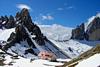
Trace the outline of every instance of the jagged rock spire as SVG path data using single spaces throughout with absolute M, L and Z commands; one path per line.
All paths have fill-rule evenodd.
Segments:
M 15 17 L 17 22 L 19 19 L 20 21 L 20 12 L 17 12 Z
M 24 8 L 23 8 L 21 12 L 22 17 L 24 17 L 29 16 L 29 12 L 28 9 Z
M 6 23 L 5 27 L 9 29 L 10 28 L 14 28 L 16 25 L 16 23 L 13 16 L 11 14 L 7 23 L 6 21 Z
M 32 23 L 32 20 L 28 10 L 29 9 L 23 8 L 21 12 L 17 12 L 15 18 L 16 18 L 16 22 L 17 21 L 21 20 L 21 22 L 28 23 Z
M 10 47 L 16 43 L 20 43 L 20 42 L 25 40 L 26 42 L 27 40 L 28 45 L 31 47 L 35 48 L 34 44 L 31 40 L 25 28 L 27 28 L 27 29 L 29 33 L 29 35 L 30 33 L 32 37 L 32 35 L 36 37 L 32 38 L 33 39 L 38 43 L 36 44 L 43 45 L 45 44 L 44 37 L 40 29 L 36 24 L 32 23 L 32 20 L 28 10 L 24 8 L 24 10 L 23 8 L 21 12 L 17 12 L 16 16 L 15 17 L 16 21 L 15 21 L 13 16 L 10 16 L 9 19 L 8 23 L 5 25 L 9 25 L 5 28 L 13 28 L 11 26 L 15 25 L 12 23 L 17 22 L 14 24 L 16 24 L 15 28 L 15 32 L 13 32 L 10 36 L 7 41 L 9 42 L 5 47 L 4 49 L 6 49 Z
M 70 38 L 74 39 L 83 40 L 84 39 L 84 35 L 85 31 L 84 32 L 85 28 L 84 30 L 84 24 L 83 22 L 80 26 L 76 26 L 78 27 L 72 30 L 72 37 Z

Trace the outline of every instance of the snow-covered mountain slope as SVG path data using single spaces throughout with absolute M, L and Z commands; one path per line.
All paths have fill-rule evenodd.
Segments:
M 74 67 L 99 67 L 100 65 L 100 54 L 96 54 L 88 58 L 83 60 L 84 61 L 79 62 L 79 64 Z
M 30 54 L 25 54 L 25 51 L 30 48 L 30 47 L 27 42 L 28 41 L 21 41 L 19 45 L 19 43 L 15 43 L 14 45 L 7 49 L 7 52 L 10 53 L 14 54 L 14 53 L 24 57 L 29 58 L 29 57 L 34 58 L 34 56 L 32 56 L 32 54 L 28 53 Z M 63 54 L 62 52 L 55 48 L 56 47 L 50 44 L 50 43 L 46 41 L 46 44 L 42 46 L 40 46 L 34 41 L 36 40 L 32 40 L 31 36 L 32 37 L 30 34 L 30 32 L 28 32 L 28 29 L 27 31 L 29 35 L 29 36 L 36 47 L 37 48 L 32 48 L 34 52 L 34 53 L 38 55 L 40 51 L 44 51 L 44 50 L 54 52 L 52 53 L 57 54 L 55 55 L 59 58 L 66 58 Z M 4 30 L 3 30 L 2 34 L 4 34 L 6 38 L 2 38 L 1 36 L 1 40 L 0 38 L 1 42 L 3 41 L 7 41 L 7 39 L 11 36 L 9 34 L 11 34 L 11 32 L 14 32 L 14 27 L 13 30 L 11 29 Z M 7 36 L 6 33 L 8 33 L 8 34 Z M 10 30 L 11 30 L 10 33 L 9 30 Z M 41 50 L 42 48 L 43 50 Z M 40 49 L 40 50 L 39 51 L 39 49 Z M 35 54 L 33 54 L 33 55 L 34 55 Z M 27 56 L 28 55 L 30 56 Z M 7 31 L 7 30 L 8 30 L 8 31 Z
M 74 40 L 70 40 L 65 42 L 59 42 L 52 40 L 51 41 L 63 51 L 71 58 L 74 58 L 78 56 L 82 53 L 86 51 L 92 47 L 86 44 L 84 44 Z
M 0 40 L 7 41 L 7 40 L 10 36 L 11 33 L 15 31 L 15 28 L 11 28 L 13 29 L 6 29 L 4 30 L 0 29 Z
M 86 41 L 82 40 L 84 41 L 72 40 L 70 39 L 71 35 L 71 32 L 73 28 L 63 27 L 64 26 L 53 24 L 55 25 L 40 25 L 38 26 L 42 29 L 41 30 L 45 36 L 47 36 L 49 40 L 53 43 L 59 48 L 63 51 L 69 56 L 71 57 L 69 58 L 73 58 L 78 56 L 84 52 L 90 49 L 97 44 L 99 44 L 100 42 L 98 41 L 92 41 L 94 42 L 90 41 Z
M 42 29 L 41 30 L 46 37 L 57 47 L 62 51 L 67 54 L 70 58 L 73 58 L 78 56 L 82 53 L 93 47 L 95 44 L 100 43 L 100 42 L 93 42 L 89 41 L 91 42 L 85 41 L 80 41 L 74 40 L 70 40 L 71 34 L 71 32 L 72 28 L 67 28 L 60 25 L 40 25 L 38 26 Z M 25 41 L 21 42 L 21 44 L 17 44 L 17 45 L 10 48 L 14 51 L 18 51 L 16 52 L 21 55 L 21 53 L 24 54 L 24 52 L 25 54 L 24 49 L 30 48 L 29 47 L 30 46 L 26 45 L 27 43 L 28 42 Z M 2 30 L 0 34 L 0 40 L 2 40 L 7 41 L 7 40 L 10 36 L 11 32 L 15 32 L 14 31 L 15 28 L 10 29 Z M 55 51 L 56 52 L 58 51 L 56 50 L 51 46 L 47 44 L 46 47 L 47 45 L 50 49 Z M 38 53 L 40 52 L 36 49 L 33 49 Z M 48 51 L 48 48 L 42 47 L 43 49 L 47 49 Z M 23 47 L 25 44 L 27 47 Z M 27 57 L 26 55 L 25 57 Z M 91 44 L 93 45 L 90 45 Z M 30 56 L 31 58 L 31 55 Z
M 86 41 L 82 40 L 84 41 L 72 40 L 70 39 L 71 35 L 72 28 L 67 28 L 60 25 L 52 25 L 54 26 L 50 25 L 39 25 L 39 28 L 40 26 L 42 32 L 48 39 L 49 40 L 57 47 L 59 48 L 59 50 L 64 52 L 68 57 L 73 58 L 77 57 L 78 56 L 84 52 L 92 48 L 96 44 L 100 43 L 99 41 L 97 42 L 98 41 L 91 42 L 93 41 Z M 22 67 L 23 65 L 22 66 L 18 64 L 21 63 L 26 65 L 24 66 L 30 65 L 30 67 L 33 65 L 33 66 L 36 65 L 38 66 L 37 63 L 41 63 L 40 66 L 43 67 L 47 67 L 49 66 L 43 65 L 48 63 L 49 65 L 49 62 L 44 60 L 40 60 L 39 58 L 32 54 L 31 53 L 25 54 L 25 49 L 26 51 L 29 47 L 30 48 L 27 42 L 26 41 L 22 41 L 19 45 L 19 43 L 16 43 L 16 45 L 11 47 L 12 48 L 9 48 L 7 52 L 12 53 L 14 55 L 18 54 L 19 55 L 25 58 L 21 58 L 17 60 L 14 60 L 14 62 L 15 62 L 13 66 L 10 67 L 18 67 L 16 66 Z M 15 31 L 15 28 L 10 29 L 0 30 L 0 38 L 1 42 L 2 40 L 7 41 L 7 40 L 10 36 L 11 33 Z M 54 53 L 60 56 L 59 51 L 58 51 L 48 44 L 46 42 L 46 46 L 48 47 L 43 46 L 42 47 L 43 49 L 47 49 L 48 51 L 48 48 L 49 48 L 54 51 Z M 31 63 L 30 64 L 30 59 L 39 59 L 37 60 L 36 60 Z M 33 49 L 38 55 L 39 51 L 38 49 L 37 49 Z M 45 61 L 45 63 L 42 63 L 40 62 Z M 3 66 L 5 67 L 9 66 L 7 65 Z M 50 67 L 54 67 L 55 66 L 50 66 Z M 7 60 L 9 60 L 8 58 Z M 26 58 L 28 59 L 25 59 Z
M 59 62 L 51 62 L 47 60 L 38 59 L 33 61 L 30 61 L 30 59 L 27 59 L 22 57 L 18 57 L 18 59 L 12 59 L 12 57 L 7 55 L 5 58 L 5 61 L 3 63 L 5 64 L 2 66 L 0 64 L 0 67 L 52 67 L 63 65 L 63 63 L 59 63 L 61 62 L 57 63 Z M 0 63 L 1 63 L 1 62 L 0 61 Z
M 71 32 L 73 28 L 61 26 L 61 25 L 54 24 L 52 25 L 39 25 L 40 28 L 44 35 L 51 39 L 56 40 L 61 40 L 59 41 L 68 40 L 71 38 Z

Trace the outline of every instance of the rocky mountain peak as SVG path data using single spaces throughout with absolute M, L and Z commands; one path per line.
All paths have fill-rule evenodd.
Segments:
M 32 20 L 30 15 L 28 9 L 25 8 L 20 11 L 22 12 L 17 12 L 15 17 L 16 19 L 16 21 L 20 21 L 26 23 L 32 23 Z
M 9 19 L 7 23 L 6 21 L 5 29 L 6 27 L 7 29 L 6 30 L 11 28 L 16 29 L 11 33 L 10 34 L 6 43 L 4 46 L 1 46 L 1 50 L 2 49 L 5 51 L 9 51 L 9 48 L 12 52 L 16 53 L 20 53 L 20 49 L 18 49 L 20 48 L 25 48 L 21 50 L 23 54 L 24 55 L 20 54 L 17 54 L 25 57 L 26 57 L 28 53 L 29 54 L 36 55 L 40 53 L 38 52 L 45 51 L 49 51 L 55 54 L 56 54 L 56 56 L 60 58 L 60 57 L 65 58 L 70 58 L 69 56 L 62 51 L 60 51 L 60 49 L 56 46 L 55 45 L 55 44 L 50 41 L 50 40 L 45 37 L 41 31 L 41 30 L 37 25 L 33 23 L 30 15 L 27 9 L 23 8 L 25 9 L 22 9 L 22 11 L 18 12 L 17 13 L 15 17 L 15 18 L 12 16 L 9 17 L 8 19 Z M 13 27 L 10 27 L 11 24 L 13 26 L 15 23 L 15 26 Z M 13 48 L 14 46 L 15 48 L 15 49 L 12 50 L 11 48 Z M 20 47 L 18 48 L 16 48 L 16 45 L 18 47 Z M 7 24 L 9 26 L 7 27 L 6 26 Z M 15 51 L 18 50 L 18 52 Z
M 19 12 L 17 12 L 15 18 L 11 15 L 10 15 L 9 19 L 6 15 L 5 17 L 1 16 L 1 23 L 0 21 L 1 25 L 0 23 L 1 27 L 4 27 L 8 29 L 13 28 L 15 28 L 15 32 L 12 32 L 10 36 L 7 41 L 8 42 L 4 48 L 6 50 L 12 46 L 16 44 L 14 43 L 20 43 L 22 41 L 27 41 L 27 42 L 30 47 L 37 48 L 34 46 L 34 42 L 33 44 L 32 40 L 36 41 L 36 43 L 40 45 L 44 45 L 45 44 L 44 39 L 45 38 L 42 33 L 40 29 L 37 25 L 33 23 L 30 15 L 28 10 L 24 8 L 25 9 L 23 9 Z M 5 20 L 5 24 L 3 26 L 3 24 Z
M 87 25 L 81 24 L 81 25 L 76 27 L 76 28 L 72 30 L 72 39 L 85 40 L 83 39 L 88 40 L 95 40 L 93 41 L 98 40 L 100 40 L 100 35 L 99 37 L 100 31 L 100 14 L 99 13 L 95 16 L 93 16 L 93 17 L 89 19 L 89 21 Z

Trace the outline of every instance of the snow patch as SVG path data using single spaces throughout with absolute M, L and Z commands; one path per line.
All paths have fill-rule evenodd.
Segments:
M 100 54 L 97 54 L 93 55 L 93 56 L 89 58 L 84 60 L 77 65 L 76 67 L 96 67 L 100 66 Z
M 15 28 L 11 28 L 13 29 L 9 29 L 1 30 L 0 33 L 0 40 L 7 41 L 7 40 L 10 36 L 11 33 L 15 31 Z

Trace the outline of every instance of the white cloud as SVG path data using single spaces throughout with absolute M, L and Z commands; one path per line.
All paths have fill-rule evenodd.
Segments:
M 54 19 L 53 16 L 49 15 L 43 15 L 42 18 L 42 20 L 53 20 Z
M 54 19 L 52 16 L 48 15 L 48 19 L 50 20 Z
M 73 9 L 75 8 L 73 6 L 68 6 L 61 8 L 57 8 L 58 12 L 59 11 L 65 10 L 68 9 L 66 10 Z
M 73 9 L 75 7 L 72 6 L 70 6 L 65 9 Z
M 42 16 L 43 21 L 44 20 L 48 18 L 47 16 Z
M 64 8 L 57 8 L 57 10 L 62 11 L 60 10 L 64 10 Z
M 31 10 L 31 7 L 27 6 L 29 5 L 23 4 L 17 4 L 17 8 L 21 9 L 25 8 L 29 10 Z

